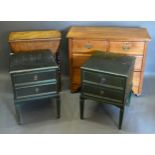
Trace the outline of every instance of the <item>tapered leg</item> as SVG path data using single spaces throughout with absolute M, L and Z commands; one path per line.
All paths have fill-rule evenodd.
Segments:
M 61 106 L 60 100 L 60 96 L 59 95 L 56 99 L 57 109 L 57 118 L 59 119 L 60 118 Z
M 61 91 L 61 64 L 60 51 L 56 52 L 56 59 L 55 57 L 56 62 L 59 67 L 58 72 L 58 84 L 59 82 L 58 86 L 58 90 Z
M 84 119 L 84 98 L 80 97 L 80 119 Z
M 124 112 L 124 108 L 120 108 L 119 123 L 119 129 L 121 129 L 122 125 L 123 118 Z
M 17 122 L 19 125 L 22 124 L 21 121 L 20 109 L 19 106 L 15 105 L 16 115 Z

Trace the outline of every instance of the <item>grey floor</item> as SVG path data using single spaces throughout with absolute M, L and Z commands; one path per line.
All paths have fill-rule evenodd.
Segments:
M 62 104 L 61 111 L 61 118 L 56 120 L 56 110 L 55 103 L 50 103 L 49 101 L 45 100 L 40 103 L 33 103 L 25 105 L 21 109 L 22 115 L 23 125 L 17 125 L 15 118 L 15 113 L 13 101 L 13 96 L 10 77 L 8 73 L 1 74 L 0 77 L 0 133 L 2 134 L 6 133 L 35 134 L 57 133 L 61 134 L 70 133 L 83 133 L 87 134 L 110 133 L 118 134 L 137 133 L 155 133 L 155 75 L 149 75 L 145 76 L 144 81 L 143 92 L 142 96 L 138 97 L 132 96 L 130 106 L 126 106 L 122 130 L 118 130 L 117 126 L 118 124 L 119 111 L 116 107 L 108 105 L 99 104 L 92 101 L 87 101 L 85 111 L 85 120 L 79 120 L 79 93 L 71 94 L 68 88 L 68 78 L 64 78 L 62 83 L 63 87 L 63 91 L 61 93 L 61 100 Z

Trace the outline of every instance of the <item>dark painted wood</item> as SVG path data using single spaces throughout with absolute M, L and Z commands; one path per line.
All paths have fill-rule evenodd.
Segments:
M 90 58 L 81 68 L 81 86 L 80 107 L 80 118 L 83 119 L 84 111 L 84 100 L 86 99 L 90 99 L 99 102 L 103 103 L 110 104 L 117 106 L 120 110 L 119 124 L 118 126 L 120 130 L 121 128 L 123 119 L 124 109 L 127 102 L 129 105 L 131 95 L 132 83 L 133 74 L 135 59 L 134 57 L 120 54 L 109 53 L 105 52 L 101 52 L 97 51 Z
M 20 125 L 21 120 L 20 116 L 21 117 L 19 108 L 24 104 L 29 103 L 26 101 L 31 101 L 35 100 L 40 101 L 40 99 L 50 98 L 52 99 L 56 99 L 57 107 L 57 115 L 59 119 L 60 117 L 60 104 L 59 87 L 60 81 L 58 71 L 59 68 L 56 63 L 53 54 L 49 51 L 44 50 L 46 51 L 42 51 L 23 53 L 14 54 L 10 56 L 10 71 L 14 93 L 14 100 L 16 111 L 17 117 L 17 121 Z

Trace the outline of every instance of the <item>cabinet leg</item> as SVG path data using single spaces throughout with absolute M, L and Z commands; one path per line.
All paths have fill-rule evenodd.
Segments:
M 80 97 L 80 119 L 84 119 L 84 98 Z
M 21 117 L 20 110 L 19 106 L 15 105 L 16 115 L 17 122 L 19 125 L 22 124 L 21 121 Z
M 61 80 L 61 63 L 60 52 L 59 50 L 56 54 L 56 58 L 55 59 L 58 66 L 59 67 L 58 72 L 58 80 L 59 86 L 58 84 L 58 89 L 60 92 L 62 87 L 60 86 L 62 85 Z
M 60 100 L 60 96 L 59 95 L 56 99 L 57 109 L 57 118 L 59 119 L 60 118 L 61 106 Z
M 124 108 L 120 108 L 119 123 L 119 129 L 123 128 L 122 127 L 122 124 L 124 112 Z

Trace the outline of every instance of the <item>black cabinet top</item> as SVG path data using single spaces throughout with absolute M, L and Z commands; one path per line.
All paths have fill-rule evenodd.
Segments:
M 133 66 L 135 62 L 135 57 L 131 56 L 123 55 L 124 54 L 119 54 L 108 52 L 104 52 L 96 51 L 90 58 L 90 59 L 85 62 L 85 64 L 80 68 L 94 71 L 108 73 L 118 75 L 124 76 L 128 76 L 130 70 Z
M 19 72 L 24 71 L 37 70 L 45 68 L 47 69 L 58 68 L 58 67 L 55 61 L 53 54 L 49 51 L 48 50 L 44 50 L 44 51 L 27 52 L 16 54 L 11 55 L 10 58 L 10 73 Z

